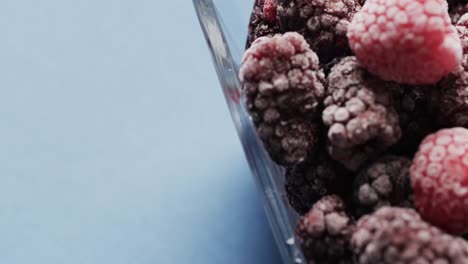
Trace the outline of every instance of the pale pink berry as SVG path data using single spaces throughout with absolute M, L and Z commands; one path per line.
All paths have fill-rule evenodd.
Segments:
M 349 27 L 348 36 L 350 46 L 358 60 L 362 64 L 371 72 L 381 77 L 382 79 L 411 84 L 429 84 L 437 82 L 444 76 L 459 66 L 462 58 L 462 49 L 460 40 L 454 27 L 451 22 L 447 9 L 447 4 L 445 0 L 368 0 L 359 12 L 354 17 Z
M 437 132 L 426 137 L 421 144 L 418 151 L 415 156 L 410 171 L 410 176 L 414 194 L 414 200 L 415 206 L 423 218 L 429 222 L 449 232 L 456 234 L 460 234 L 468 232 L 468 129 L 457 127 L 459 128 L 444 129 Z

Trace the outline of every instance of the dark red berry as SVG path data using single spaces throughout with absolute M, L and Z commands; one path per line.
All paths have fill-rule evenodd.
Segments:
M 349 246 L 350 238 L 354 228 L 352 220 L 346 213 L 343 201 L 335 194 L 330 196 L 326 196 L 316 203 L 308 213 L 301 218 L 296 228 L 296 233 L 301 243 L 301 247 L 304 254 L 309 263 L 322 263 L 339 264 L 352 263 L 351 251 Z
M 251 47 L 250 46 L 257 38 L 265 36 L 272 36 L 276 34 L 281 32 L 278 21 L 276 18 L 276 12 L 277 4 L 275 0 L 256 0 L 251 16 L 248 29 L 247 48 Z
M 441 122 L 443 125 L 451 127 L 458 126 L 468 127 L 468 54 L 464 56 L 462 65 L 456 70 L 443 79 L 440 85 L 440 109 L 439 113 Z
M 321 0 L 278 0 L 278 17 L 281 29 L 284 31 L 295 31 L 301 33 L 305 38 L 312 48 L 318 55 L 322 63 L 326 63 L 336 57 L 350 54 L 347 38 L 346 36 L 347 28 L 354 14 L 359 10 L 361 6 L 358 0 L 329 0 L 325 1 Z
M 314 203 L 326 195 L 335 194 L 346 196 L 346 192 L 352 180 L 351 175 L 339 164 L 335 161 L 329 158 L 324 149 L 316 154 L 305 163 L 288 168 L 286 173 L 285 186 L 286 193 L 290 204 L 298 214 L 302 215 L 308 212 Z
M 412 86 L 399 84 L 392 82 L 387 84 L 388 89 L 390 89 L 393 95 L 393 105 L 398 114 L 399 122 L 402 132 L 401 138 L 392 148 L 391 152 L 400 155 L 412 157 L 416 151 L 421 141 L 424 137 L 440 128 L 439 124 L 435 120 L 437 116 L 439 105 L 439 92 L 437 86 L 432 85 L 420 86 Z
M 356 215 L 361 216 L 364 214 L 370 213 L 381 207 L 386 206 L 413 207 L 412 194 L 409 175 L 409 169 L 411 165 L 411 160 L 405 157 L 391 156 L 384 156 L 363 169 L 359 173 L 354 182 L 353 189 L 353 198 Z
M 398 116 L 393 106 L 391 90 L 387 89 L 384 82 L 369 74 L 357 63 L 355 57 L 346 57 L 333 67 L 328 77 L 329 88 L 324 102 L 325 108 L 322 114 L 322 119 L 328 130 L 328 150 L 331 157 L 345 165 L 348 169 L 355 170 L 366 161 L 373 159 L 398 141 L 401 135 Z
M 296 33 L 287 33 L 283 35 L 276 35 L 270 38 L 264 37 L 257 39 L 245 53 L 240 70 L 240 78 L 243 88 L 242 92 L 246 105 L 265 147 L 274 161 L 282 165 L 293 165 L 305 161 L 309 155 L 314 152 L 320 130 L 319 118 L 325 93 L 326 82 L 324 74 L 319 65 L 318 57 L 309 47 L 302 36 Z

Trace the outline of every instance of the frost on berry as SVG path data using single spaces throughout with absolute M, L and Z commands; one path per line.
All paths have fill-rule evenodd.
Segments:
M 292 165 L 303 162 L 314 150 L 319 132 L 319 122 L 315 121 L 319 118 L 325 91 L 325 77 L 323 72 L 319 67 L 319 61 L 317 55 L 311 50 L 302 36 L 297 33 L 288 33 L 269 38 L 264 36 L 256 40 L 249 49 L 245 52 L 239 74 L 243 88 L 242 93 L 248 110 L 266 149 L 274 161 L 282 165 Z
M 281 32 L 278 21 L 276 18 L 276 11 L 277 5 L 276 0 L 256 0 L 250 19 L 248 30 L 247 49 L 257 38 L 265 36 L 272 36 L 276 34 Z
M 351 48 L 360 62 L 371 72 L 386 80 L 410 84 L 431 84 L 435 83 L 458 66 L 461 62 L 462 52 L 460 40 L 447 12 L 447 4 L 445 0 L 367 0 L 365 5 L 354 17 L 349 27 L 348 36 Z
M 295 31 L 301 33 L 305 38 L 312 48 L 318 55 L 322 63 L 326 63 L 334 58 L 338 56 L 349 55 L 350 52 L 346 35 L 347 29 L 350 22 L 355 13 L 359 10 L 361 6 L 358 0 L 329 0 L 325 1 L 321 0 L 278 0 L 278 11 L 277 16 L 279 20 L 280 26 L 283 31 Z
M 298 214 L 302 215 L 308 212 L 314 203 L 326 195 L 333 194 L 340 194 L 344 195 L 349 187 L 349 183 L 351 183 L 352 179 L 351 175 L 339 164 L 329 158 L 327 153 L 323 150 L 314 155 L 314 157 L 301 164 L 288 168 L 286 174 L 285 188 L 289 203 L 295 210 Z
M 387 86 L 391 91 L 393 95 L 394 106 L 399 118 L 399 122 L 402 132 L 402 136 L 398 143 L 393 146 L 391 152 L 400 155 L 412 157 L 416 151 L 422 139 L 429 134 L 436 131 L 439 127 L 438 122 L 433 121 L 437 116 L 439 105 L 439 92 L 438 87 L 434 85 L 416 86 L 405 85 L 392 82 L 388 82 Z
M 411 162 L 408 158 L 395 156 L 384 156 L 361 170 L 355 180 L 353 186 L 353 198 L 356 215 L 360 216 L 364 214 L 370 213 L 381 207 L 388 205 L 403 207 L 413 207 L 412 194 L 409 177 L 409 170 Z
M 316 203 L 308 213 L 301 218 L 296 228 L 296 233 L 301 243 L 301 248 L 305 256 L 309 263 L 352 264 L 351 252 L 349 245 L 351 235 L 354 227 L 354 223 L 346 213 L 343 201 L 336 195 L 330 196 L 326 196 Z
M 458 20 L 458 21 L 456 25 L 456 29 L 460 38 L 464 54 L 468 54 L 468 14 L 464 15 Z M 468 3 L 467 5 L 467 10 L 468 8 Z
M 385 86 L 384 82 L 370 75 L 357 63 L 355 57 L 346 57 L 333 67 L 328 77 L 329 88 L 327 96 L 324 102 L 325 108 L 322 114 L 322 119 L 328 130 L 328 150 L 331 157 L 345 165 L 348 169 L 355 170 L 364 162 L 374 158 L 399 140 L 401 133 L 397 114 L 392 104 L 392 94 Z
M 453 128 L 441 130 L 425 138 L 421 144 L 419 150 L 414 157 L 410 172 L 411 183 L 414 193 L 414 200 L 415 206 L 425 220 L 451 233 L 460 234 L 464 233 L 468 231 L 468 187 L 468 130 L 464 128 Z
M 444 78 L 440 84 L 440 95 L 439 99 L 440 109 L 440 119 L 443 124 L 447 126 L 459 126 L 468 127 L 468 54 L 464 56 L 462 65 L 455 71 Z
M 351 245 L 354 255 L 355 263 L 364 264 L 392 264 L 396 263 L 403 264 L 433 264 L 467 263 L 468 259 L 468 244 L 465 240 L 447 234 L 425 222 L 421 219 L 417 212 L 412 209 L 408 209 L 392 207 L 383 207 L 373 214 L 362 217 L 357 224 L 351 239 Z

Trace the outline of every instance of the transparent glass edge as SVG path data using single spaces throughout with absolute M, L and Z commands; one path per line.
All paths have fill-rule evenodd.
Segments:
M 215 68 L 232 118 L 242 144 L 243 149 L 254 177 L 257 187 L 260 192 L 268 220 L 270 225 L 284 263 L 306 263 L 298 246 L 294 241 L 294 223 L 291 223 L 289 211 L 281 197 L 282 193 L 273 175 L 283 174 L 283 170 L 269 159 L 263 149 L 250 120 L 246 115 L 245 111 L 242 106 L 239 90 L 240 84 L 237 71 L 238 67 L 232 58 L 230 48 L 227 44 L 225 35 L 215 6 L 211 0 L 192 0 L 203 32 L 208 45 Z

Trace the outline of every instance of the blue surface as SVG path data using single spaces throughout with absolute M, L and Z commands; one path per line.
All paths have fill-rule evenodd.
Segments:
M 13 264 L 158 263 L 236 263 L 279 263 L 279 257 L 219 87 L 209 55 L 190 1 L 177 0 L 165 1 L 139 0 L 2 0 L 0 15 L 0 263 Z

